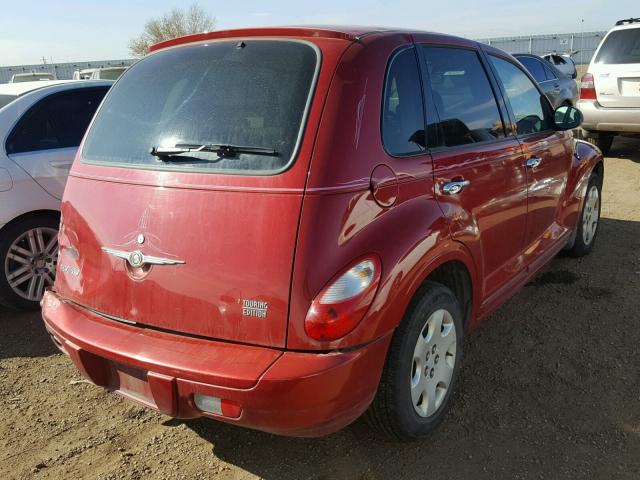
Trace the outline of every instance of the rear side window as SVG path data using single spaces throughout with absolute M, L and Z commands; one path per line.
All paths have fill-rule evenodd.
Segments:
M 388 153 L 398 156 L 415 154 L 425 150 L 425 125 L 423 101 L 421 86 L 416 55 L 412 47 L 395 54 L 389 66 L 385 83 L 382 128 L 383 142 Z
M 557 79 L 557 75 L 555 73 L 549 66 L 544 64 L 544 62 L 540 62 L 542 65 L 545 71 L 547 80 L 553 80 Z
M 87 135 L 82 154 L 83 161 L 132 167 L 172 170 L 231 173 L 272 174 L 284 169 L 293 161 L 302 130 L 319 60 L 316 50 L 308 44 L 295 41 L 263 40 L 248 40 L 244 42 L 223 41 L 185 46 L 157 52 L 141 60 L 124 73 L 106 99 Z M 149 152 L 154 147 L 175 147 L 184 145 L 197 146 L 208 145 L 250 147 L 276 151 L 270 155 L 238 150 L 232 155 L 209 152 L 189 152 L 169 157 L 156 157 Z
M 640 64 L 640 28 L 632 28 L 634 29 L 617 30 L 610 33 L 605 39 L 596 56 L 595 63 L 604 64 Z
M 516 119 L 517 133 L 523 135 L 540 132 L 552 128 L 552 121 L 550 107 L 546 99 L 521 69 L 512 63 L 500 58 L 490 55 L 489 57 L 496 70 Z
M 455 146 L 495 140 L 505 137 L 503 124 L 494 93 L 484 68 L 476 52 L 472 50 L 431 46 L 423 47 L 431 89 L 436 109 L 440 119 L 441 136 L 444 141 L 444 146 Z
M 6 148 L 7 154 L 28 152 L 60 148 L 77 147 L 80 143 L 91 120 L 98 106 L 107 92 L 107 88 L 95 88 L 91 89 L 82 89 L 53 94 L 38 102 L 20 119 L 7 138 Z
M 538 82 L 543 82 L 548 79 L 542 64 L 541 62 L 533 58 L 529 57 L 517 57 L 517 58 L 529 72 L 534 78 Z

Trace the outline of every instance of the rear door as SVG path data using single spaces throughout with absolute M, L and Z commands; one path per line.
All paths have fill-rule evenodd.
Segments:
M 432 97 L 439 120 L 434 129 L 438 144 L 430 144 L 433 160 L 437 198 L 450 222 L 451 234 L 453 238 L 466 244 L 471 250 L 483 273 L 485 297 L 516 275 L 520 266 L 527 212 L 526 175 L 521 147 L 516 138 L 505 130 L 501 105 L 496 96 L 496 92 L 478 51 L 474 49 L 432 46 L 423 46 L 427 88 Z
M 542 253 L 563 233 L 563 229 L 557 222 L 561 199 L 565 189 L 572 158 L 572 135 L 568 132 L 556 132 L 553 120 L 553 111 L 546 97 L 520 67 L 507 58 L 489 54 L 488 58 L 498 79 L 509 108 L 510 115 L 522 147 L 526 172 L 528 207 L 525 242 L 527 253 L 531 255 Z
M 592 64 L 597 100 L 603 107 L 618 108 L 640 108 L 640 27 L 636 26 L 612 31 L 606 36 L 598 50 Z
M 8 135 L 5 147 L 7 155 L 22 168 L 52 196 L 61 200 L 68 174 L 79 144 L 97 108 L 107 91 L 108 87 L 100 87 L 65 91 L 53 94 L 39 101 L 25 113 Z

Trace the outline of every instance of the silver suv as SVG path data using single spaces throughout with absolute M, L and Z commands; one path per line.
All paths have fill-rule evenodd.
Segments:
M 583 130 L 585 138 L 595 144 L 606 154 L 610 150 L 615 134 L 640 134 L 640 17 L 618 21 L 605 37 L 596 51 L 586 74 L 581 79 L 580 99 L 577 105 L 584 115 Z

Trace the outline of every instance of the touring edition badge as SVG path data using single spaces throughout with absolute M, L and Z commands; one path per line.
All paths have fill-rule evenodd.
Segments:
M 242 302 L 243 316 L 261 318 L 266 318 L 268 310 L 268 302 L 247 299 L 243 299 Z

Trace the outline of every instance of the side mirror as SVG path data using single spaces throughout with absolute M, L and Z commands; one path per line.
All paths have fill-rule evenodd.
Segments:
M 564 105 L 557 108 L 554 112 L 554 122 L 556 126 L 556 129 L 561 131 L 574 129 L 580 126 L 583 120 L 583 115 L 579 110 L 571 106 L 564 106 Z

